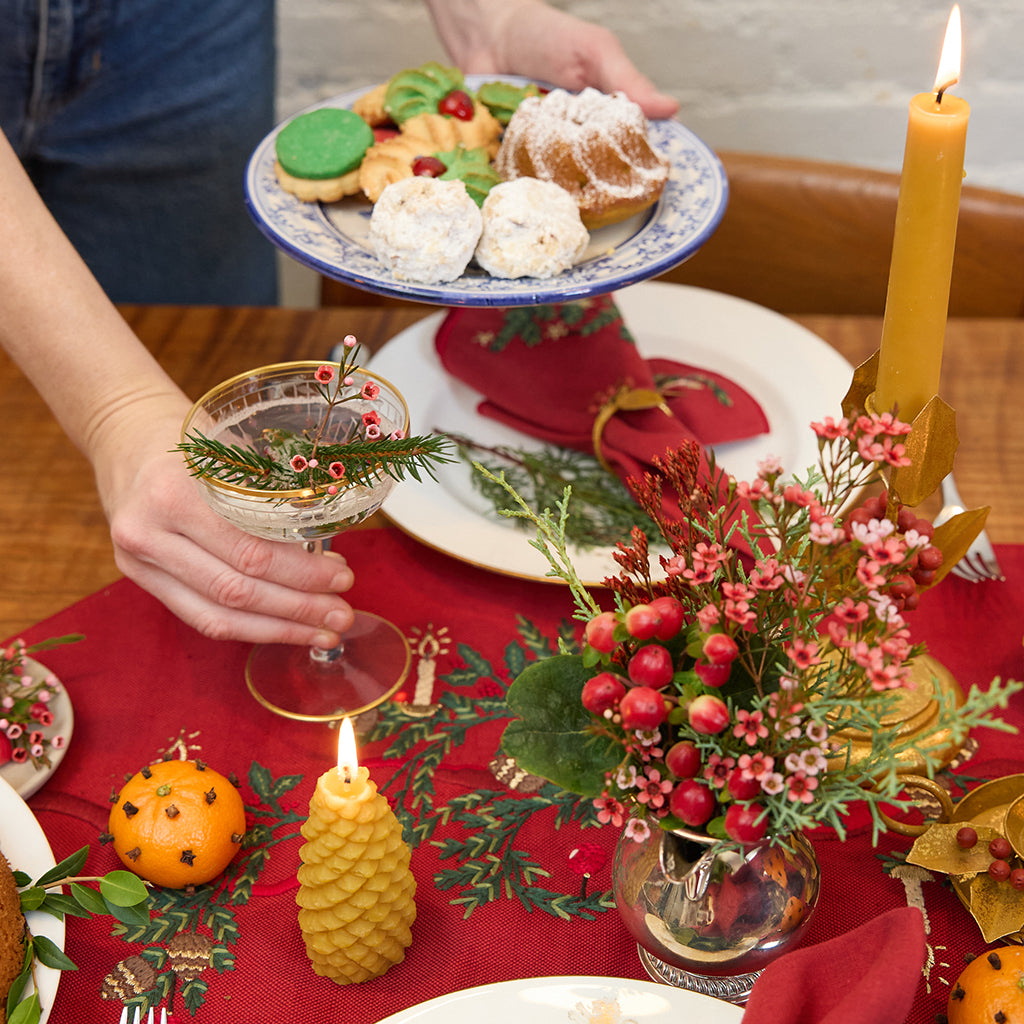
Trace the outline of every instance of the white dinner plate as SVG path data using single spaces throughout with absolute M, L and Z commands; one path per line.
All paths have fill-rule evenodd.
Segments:
M 643 355 L 673 358 L 723 373 L 747 389 L 765 410 L 770 431 L 751 439 L 715 447 L 718 464 L 741 480 L 755 477 L 759 460 L 770 454 L 781 458 L 786 475 L 802 474 L 817 461 L 817 440 L 809 424 L 830 414 L 837 417 L 853 371 L 849 363 L 821 338 L 786 317 L 748 301 L 702 289 L 651 281 L 616 292 L 615 299 Z M 535 535 L 498 516 L 473 487 L 471 466 L 461 462 L 440 467 L 436 479 L 398 485 L 383 509 L 395 524 L 427 545 L 476 565 L 519 578 L 546 579 L 547 561 L 529 543 Z M 450 432 L 489 446 L 540 448 L 543 444 L 475 411 L 482 396 L 446 373 L 434 349 L 434 336 L 444 314 L 432 314 L 388 341 L 369 362 L 369 367 L 392 382 L 406 398 L 413 433 Z M 572 552 L 577 572 L 585 583 L 598 583 L 618 571 L 609 548 Z
M 9 784 L 0 777 L 0 848 L 12 868 L 28 874 L 33 881 L 55 865 L 55 860 L 46 837 L 27 804 Z M 37 963 L 35 973 L 41 1004 L 41 1024 L 45 1024 L 56 996 L 61 972 Z M 48 937 L 63 951 L 65 939 L 65 924 L 47 913 L 32 910 L 26 916 L 32 935 Z
M 73 732 L 74 718 L 72 703 L 66 689 L 62 686 L 49 705 L 55 719 L 50 726 L 43 727 L 42 731 L 49 737 L 60 735 L 64 737 L 64 747 L 49 752 L 50 766 L 36 769 L 29 760 L 21 763 L 9 762 L 0 767 L 0 777 L 14 788 L 23 799 L 29 799 L 52 775 L 63 760 Z M 26 659 L 26 670 L 31 673 L 50 674 L 50 670 L 32 659 Z
M 531 305 L 601 294 L 657 275 L 688 259 L 712 235 L 725 210 L 728 190 L 725 173 L 715 153 L 678 120 L 650 121 L 649 137 L 654 148 L 670 161 L 670 178 L 656 206 L 626 221 L 594 232 L 581 263 L 550 280 L 527 278 L 512 280 L 494 278 L 473 266 L 456 280 L 436 285 L 397 281 L 374 254 L 368 239 L 371 204 L 357 197 L 332 204 L 305 203 L 280 188 L 274 173 L 276 135 L 284 125 L 279 125 L 254 150 L 245 175 L 246 204 L 259 229 L 277 246 L 308 268 L 368 291 L 417 301 L 447 305 Z M 367 90 L 361 89 L 334 97 L 307 108 L 348 107 Z M 506 76 L 466 75 L 471 89 L 498 77 L 521 84 L 527 80 Z
M 481 1021 L 493 1024 L 619 1024 L 737 1024 L 744 1014 L 741 1008 L 707 996 L 646 981 L 578 976 L 518 980 L 477 987 L 439 997 L 383 1019 L 378 1024 L 477 1024 Z

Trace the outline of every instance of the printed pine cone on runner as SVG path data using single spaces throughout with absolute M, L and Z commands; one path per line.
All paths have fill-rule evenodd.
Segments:
M 411 926 L 416 916 L 415 879 L 409 867 L 410 850 L 401 837 L 401 828 L 385 799 L 379 795 L 373 800 L 319 806 L 320 814 L 303 824 L 301 831 L 307 841 L 300 850 L 298 920 L 314 971 L 341 984 L 356 983 L 377 977 L 402 960 L 411 941 Z

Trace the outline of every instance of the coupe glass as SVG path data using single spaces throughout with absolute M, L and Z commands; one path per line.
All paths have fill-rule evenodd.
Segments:
M 388 699 L 404 683 L 411 661 L 410 647 L 398 627 L 374 614 L 356 611 L 355 621 L 338 648 L 327 650 L 282 644 L 256 645 L 246 665 L 246 682 L 253 696 L 268 709 L 283 716 L 308 721 L 330 721 L 365 711 Z M 321 362 L 296 361 L 257 368 L 222 382 L 197 401 L 184 420 L 182 436 L 199 433 L 224 445 L 259 448 L 266 430 L 317 431 L 327 405 L 314 375 Z M 265 539 L 304 544 L 315 551 L 324 541 L 367 519 L 380 508 L 397 481 L 383 471 L 367 485 L 339 482 L 339 493 L 330 496 L 307 489 L 269 491 L 199 476 L 203 496 L 214 511 L 245 532 Z M 386 380 L 360 368 L 348 372 L 357 391 L 369 380 L 381 388 L 374 400 L 356 397 L 333 406 L 322 436 L 325 443 L 346 436 L 369 410 L 378 413 L 383 437 L 398 429 L 408 435 L 408 411 L 402 395 Z

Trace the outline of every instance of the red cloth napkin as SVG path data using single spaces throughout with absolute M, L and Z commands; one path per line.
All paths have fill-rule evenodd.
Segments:
M 755 984 L 742 1020 L 745 1024 L 904 1024 L 921 980 L 926 951 L 923 916 L 916 907 L 906 906 L 887 912 L 850 931 L 828 941 L 795 951 L 768 965 Z
M 657 408 L 617 413 L 608 420 L 601 437 L 601 455 L 623 481 L 649 470 L 651 459 L 690 440 L 709 446 L 755 436 L 769 429 L 766 417 L 756 400 L 734 382 L 708 370 L 666 359 L 645 359 L 639 352 L 611 295 L 572 303 L 512 308 L 457 308 L 448 313 L 434 340 L 442 364 L 448 372 L 485 396 L 477 411 L 535 437 L 572 449 L 593 453 L 592 427 L 601 408 L 620 387 L 661 391 L 672 415 Z M 702 479 L 708 479 L 706 456 L 702 464 Z

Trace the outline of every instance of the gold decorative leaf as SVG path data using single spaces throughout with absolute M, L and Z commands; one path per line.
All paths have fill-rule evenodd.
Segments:
M 969 876 L 986 871 L 993 858 L 988 849 L 989 842 L 1000 834 L 995 828 L 975 824 L 978 839 L 974 846 L 963 850 L 956 841 L 957 832 L 964 826 L 963 822 L 934 824 L 916 839 L 907 856 L 908 863 L 954 876 Z
M 953 517 L 935 529 L 932 543 L 942 551 L 943 562 L 936 574 L 933 585 L 940 581 L 964 555 L 973 541 L 983 530 L 990 508 L 987 506 L 965 511 Z
M 970 885 L 970 910 L 981 930 L 985 942 L 991 942 L 1024 929 L 1024 901 L 1017 890 L 1004 881 L 1000 883 L 986 874 L 975 876 Z
M 628 411 L 641 410 L 666 406 L 664 400 L 658 391 L 650 389 L 638 388 L 623 391 L 616 396 L 613 403 L 617 409 Z
M 943 478 L 951 472 L 958 444 L 955 410 L 937 396 L 933 396 L 914 420 L 912 432 L 903 440 L 912 465 L 892 470 L 889 483 L 890 491 L 896 494 L 904 505 L 915 507 L 937 490 Z
M 842 403 L 843 416 L 851 418 L 866 410 L 868 397 L 875 391 L 879 354 L 878 350 L 855 369 L 850 387 Z

